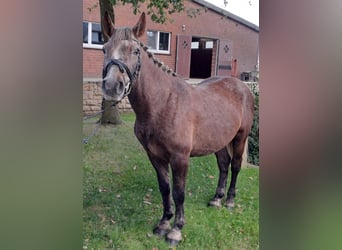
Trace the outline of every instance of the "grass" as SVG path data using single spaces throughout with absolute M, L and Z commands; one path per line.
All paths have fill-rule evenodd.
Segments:
M 162 215 L 161 197 L 158 188 L 157 180 L 154 170 L 150 164 L 142 147 L 133 134 L 134 114 L 130 113 L 121 115 L 124 124 L 115 127 L 111 126 L 100 127 L 98 134 L 90 139 L 89 143 L 84 145 L 83 212 L 83 249 L 170 249 L 164 240 L 153 235 L 151 231 Z M 259 249 L 259 200 L 259 170 L 255 168 L 244 167 L 239 174 L 237 188 L 236 207 L 230 211 L 224 207 L 220 209 L 207 207 L 207 203 L 213 196 L 216 188 L 218 173 L 215 156 L 197 158 L 191 158 L 187 180 L 185 206 L 186 224 L 182 231 L 183 240 L 176 249 Z M 91 134 L 96 120 L 84 121 L 84 136 Z

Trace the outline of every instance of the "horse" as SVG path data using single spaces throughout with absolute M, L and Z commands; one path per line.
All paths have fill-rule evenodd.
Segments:
M 233 208 L 236 191 L 236 184 L 241 165 L 245 144 L 252 125 L 254 112 L 254 98 L 247 85 L 236 78 L 215 76 L 204 80 L 194 87 L 189 84 L 153 55 L 143 43 L 137 39 L 145 33 L 146 23 L 145 13 L 142 13 L 135 26 L 129 27 L 116 28 L 109 15 L 105 14 L 103 25 L 103 33 L 109 40 L 103 45 L 104 57 L 102 91 L 105 99 L 117 103 L 127 96 L 136 115 L 134 130 L 136 136 L 146 152 L 149 159 L 156 172 L 163 205 L 163 214 L 159 222 L 153 230 L 154 234 L 162 236 L 173 246 L 178 244 L 182 239 L 181 231 L 185 223 L 184 207 L 186 179 L 190 157 L 202 156 L 215 153 L 219 170 L 219 177 L 215 195 L 209 202 L 210 206 L 220 207 L 225 194 L 229 166 L 231 163 L 231 179 L 225 203 L 226 207 Z M 171 193 L 169 173 L 170 168 L 172 172 L 172 196 L 175 207 L 175 216 L 173 226 L 169 223 L 174 214 Z

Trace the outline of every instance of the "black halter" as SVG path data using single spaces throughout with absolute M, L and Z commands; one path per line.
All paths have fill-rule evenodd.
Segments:
M 138 61 L 137 63 L 134 71 L 133 74 L 125 63 L 117 59 L 112 59 L 104 68 L 102 74 L 102 78 L 104 79 L 107 74 L 110 67 L 114 65 L 116 65 L 119 69 L 121 73 L 127 72 L 126 73 L 129 79 L 129 83 L 125 83 L 125 87 L 124 94 L 122 98 L 122 99 L 127 96 L 130 92 L 132 88 L 132 87 L 136 80 L 140 71 L 141 65 L 140 51 L 139 48 L 137 52 L 138 54 Z

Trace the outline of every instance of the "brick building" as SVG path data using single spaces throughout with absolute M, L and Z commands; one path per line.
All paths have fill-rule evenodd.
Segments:
M 215 75 L 232 75 L 238 77 L 245 76 L 245 72 L 252 72 L 256 70 L 258 59 L 258 42 L 259 28 L 255 25 L 213 5 L 202 0 L 185 0 L 185 5 L 187 9 L 201 9 L 201 12 L 194 18 L 189 17 L 187 12 L 176 13 L 171 16 L 173 23 L 157 24 L 151 21 L 149 15 L 147 18 L 147 26 L 146 35 L 140 38 L 142 42 L 149 46 L 151 51 L 167 65 L 185 78 L 206 78 Z M 103 63 L 103 57 L 101 41 L 100 11 L 97 5 L 98 0 L 83 0 L 83 74 L 85 79 L 99 79 L 101 75 Z M 132 26 L 137 22 L 139 15 L 133 15 L 130 5 L 114 7 L 116 26 Z M 147 9 L 142 5 L 142 11 Z M 92 8 L 91 12 L 88 8 Z

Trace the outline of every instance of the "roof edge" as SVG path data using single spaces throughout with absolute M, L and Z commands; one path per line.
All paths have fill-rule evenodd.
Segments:
M 233 20 L 250 28 L 255 31 L 259 32 L 259 26 L 256 25 L 234 14 L 218 7 L 210 3 L 203 0 L 191 0 L 194 2 L 205 7 L 214 11 Z

